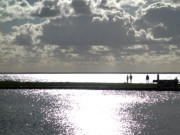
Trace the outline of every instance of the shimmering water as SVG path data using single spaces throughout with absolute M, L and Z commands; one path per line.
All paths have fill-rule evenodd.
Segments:
M 151 91 L 153 92 L 141 91 L 110 91 L 92 90 L 94 91 L 86 90 L 0 90 L 0 134 L 5 135 L 135 135 L 139 134 L 144 135 L 180 135 L 180 92 L 159 92 Z

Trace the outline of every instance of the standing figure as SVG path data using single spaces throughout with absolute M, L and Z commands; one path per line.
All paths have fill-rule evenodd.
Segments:
M 157 80 L 159 83 L 159 74 L 157 74 Z
M 132 84 L 132 75 L 130 73 L 130 81 Z
M 159 87 L 160 83 L 159 85 L 159 81 L 160 77 L 158 73 L 157 75 L 157 87 Z
M 146 83 L 149 83 L 149 76 L 147 74 L 146 79 Z
M 127 82 L 128 84 L 129 77 L 127 74 Z
M 177 78 L 177 76 L 174 81 L 174 88 L 177 89 L 178 87 L 178 82 L 179 82 Z

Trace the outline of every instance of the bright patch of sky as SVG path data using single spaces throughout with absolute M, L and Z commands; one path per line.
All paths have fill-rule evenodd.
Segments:
M 13 32 L 15 31 L 11 28 L 14 26 L 20 26 L 24 24 L 29 23 L 38 24 L 43 22 L 46 20 L 43 18 L 37 18 L 35 19 L 20 19 L 22 20 L 16 19 L 14 20 L 1 23 L 0 24 L 0 32 L 4 33 L 2 34 L 7 34 L 11 32 Z

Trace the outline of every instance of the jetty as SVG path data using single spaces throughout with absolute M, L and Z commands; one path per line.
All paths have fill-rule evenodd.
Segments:
M 140 91 L 138 90 L 147 91 L 180 91 L 180 85 L 178 84 L 177 83 L 177 87 L 171 86 L 165 87 L 164 85 L 162 88 L 162 86 L 155 83 L 150 83 L 146 84 L 140 83 L 141 84 L 131 83 L 84 83 L 66 82 L 25 82 L 7 81 L 1 81 L 0 84 L 0 88 L 1 90 L 6 89 L 60 89 L 58 90 L 67 89 L 72 89 L 85 90 L 83 89 L 90 90 L 133 90 Z M 160 80 L 159 82 L 161 82 Z

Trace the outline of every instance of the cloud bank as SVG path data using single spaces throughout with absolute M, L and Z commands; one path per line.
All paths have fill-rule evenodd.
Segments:
M 4 23 L 16 20 L 27 20 L 30 21 L 20 25 L 12 25 L 12 31 L 4 35 L 2 30 L 0 42 L 1 44 L 1 70 L 3 71 L 7 70 L 12 72 L 12 68 L 4 68 L 8 65 L 11 65 L 17 71 L 21 70 L 28 71 L 40 71 L 43 66 L 43 71 L 82 71 L 86 72 L 103 71 L 119 72 L 134 71 L 162 71 L 162 66 L 164 71 L 179 71 L 180 49 L 180 30 L 179 25 L 180 19 L 180 7 L 177 1 L 161 1 L 163 2 L 140 0 L 122 0 L 118 1 L 114 0 L 70 0 L 66 1 L 54 0 L 44 0 L 36 2 L 31 6 L 26 0 L 14 2 L 10 0 L 0 2 L 1 6 L 0 11 L 0 25 Z M 31 68 L 24 65 L 33 65 Z M 126 8 L 129 8 L 129 13 Z M 14 63 L 16 58 L 17 63 Z

